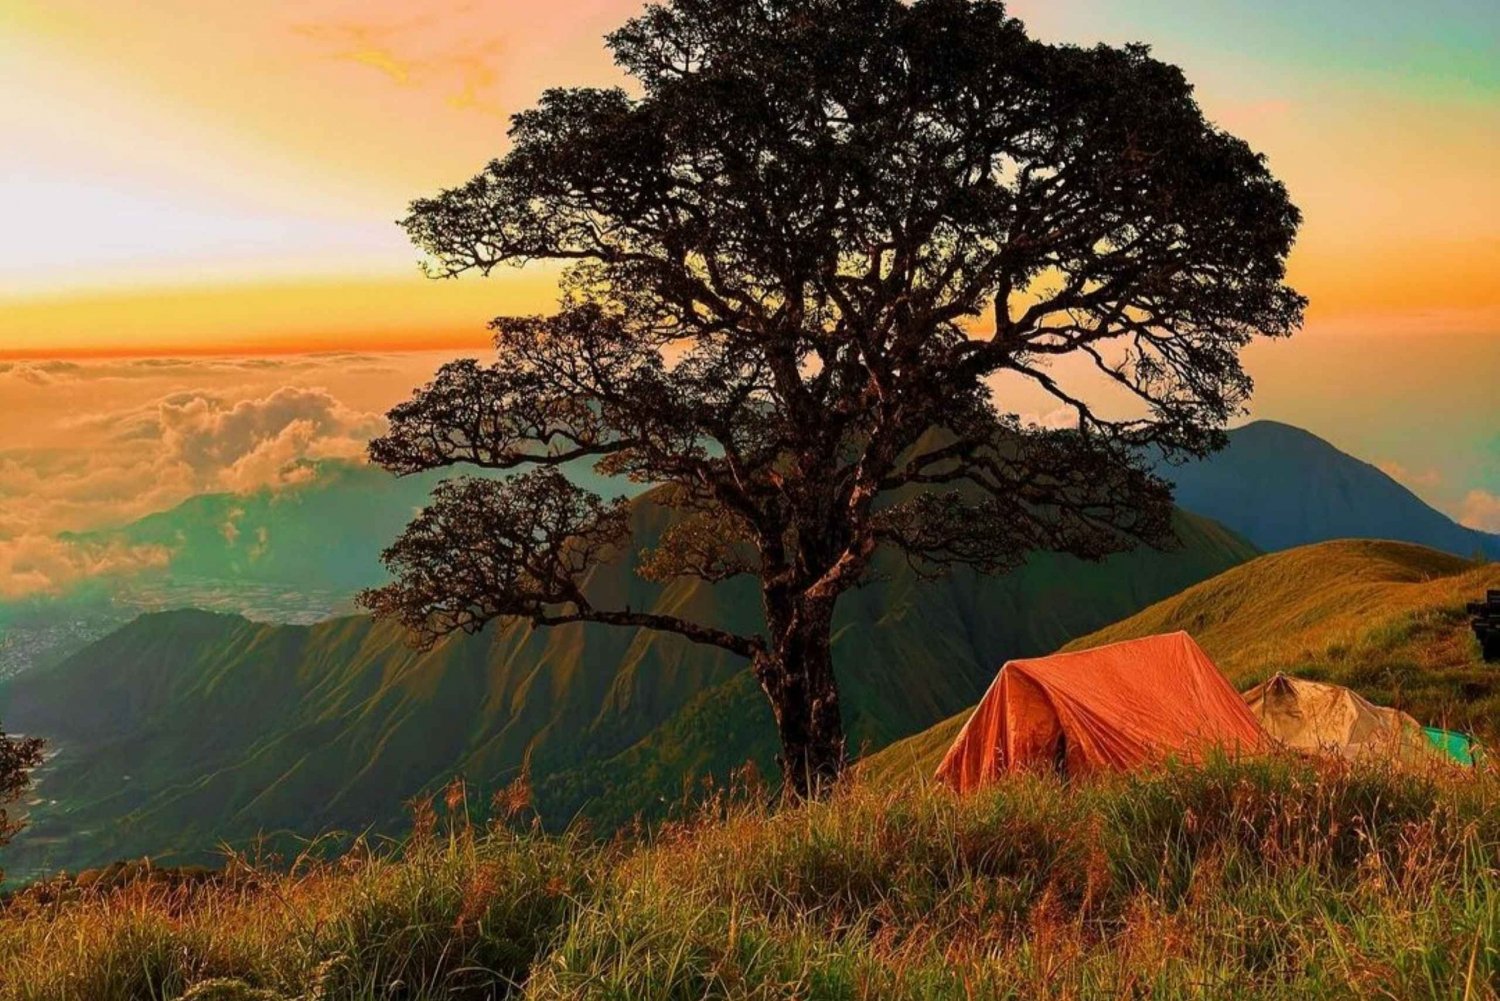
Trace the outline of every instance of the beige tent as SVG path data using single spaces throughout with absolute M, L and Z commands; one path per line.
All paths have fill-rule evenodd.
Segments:
M 1340 686 L 1294 678 L 1279 673 L 1243 695 L 1252 713 L 1273 738 L 1293 748 L 1331 753 L 1348 758 L 1369 756 L 1412 762 L 1431 760 L 1435 750 L 1422 726 L 1408 714 L 1395 709 L 1375 705 L 1349 689 Z

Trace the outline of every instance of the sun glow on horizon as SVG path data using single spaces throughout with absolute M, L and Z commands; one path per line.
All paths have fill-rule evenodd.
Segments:
M 600 37 L 640 8 L 639 0 L 563 0 L 551 5 L 442 2 L 417 12 L 395 0 L 274 0 L 250 10 L 226 0 L 164 0 L 148 5 L 72 0 L 13 0 L 0 24 L 0 87 L 28 98 L 0 105 L 0 194 L 13 222 L 0 244 L 0 352 L 319 349 L 334 346 L 483 344 L 489 316 L 548 308 L 552 276 L 536 271 L 447 288 L 415 277 L 415 254 L 394 222 L 410 199 L 461 181 L 503 149 L 506 118 L 551 85 L 619 82 Z M 1207 115 L 1267 154 L 1307 219 L 1290 267 L 1293 283 L 1310 297 L 1309 329 L 1500 331 L 1500 82 L 1495 22 L 1465 0 L 1439 0 L 1429 9 L 1333 0 L 1312 12 L 1286 2 L 1244 8 L 1215 0 L 1187 12 L 1158 0 L 1041 4 L 1020 0 L 1010 7 L 1041 38 L 1085 44 L 1145 40 L 1196 83 Z M 1388 21 L 1413 41 L 1377 30 Z

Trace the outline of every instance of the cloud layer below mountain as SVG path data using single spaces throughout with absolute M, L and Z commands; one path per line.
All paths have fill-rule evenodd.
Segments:
M 102 576 L 123 575 L 166 566 L 170 558 L 169 549 L 159 546 L 130 546 L 119 542 L 84 543 L 36 534 L 0 539 L 0 601 L 58 592 L 82 580 Z
M 0 581 L 0 599 L 53 590 L 85 577 L 159 565 L 167 554 L 114 547 L 85 547 L 55 538 L 57 533 L 103 528 L 165 509 L 197 493 L 280 489 L 307 481 L 317 459 L 359 459 L 369 438 L 384 428 L 383 412 L 428 378 L 445 356 L 337 354 L 287 357 L 0 362 L 0 405 L 8 415 L 0 429 Z

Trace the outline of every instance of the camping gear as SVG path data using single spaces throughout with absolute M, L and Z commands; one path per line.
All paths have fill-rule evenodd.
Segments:
M 1371 755 L 1387 760 L 1418 762 L 1431 759 L 1436 749 L 1421 725 L 1412 716 L 1395 709 L 1375 705 L 1352 690 L 1336 685 L 1278 674 L 1245 693 L 1244 700 L 1270 736 L 1292 748 L 1325 752 L 1352 759 Z
M 963 793 L 987 784 L 1005 773 L 1031 769 L 1056 770 L 1071 775 L 1106 769 L 1125 769 L 1172 757 L 1199 761 L 1215 746 L 1231 753 L 1265 748 L 1269 740 L 1242 699 L 1200 647 L 1184 631 L 1111 644 L 1084 651 L 1007 662 L 940 764 L 935 777 Z
M 1481 752 L 1480 745 L 1466 734 L 1435 727 L 1424 727 L 1424 731 L 1431 744 L 1457 763 L 1467 766 L 1473 766 Z
M 1471 602 L 1466 606 L 1471 617 L 1471 626 L 1480 645 L 1484 660 L 1492 662 L 1500 661 L 1500 589 L 1488 589 L 1485 602 Z

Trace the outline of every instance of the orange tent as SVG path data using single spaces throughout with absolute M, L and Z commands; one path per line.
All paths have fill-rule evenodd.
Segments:
M 963 792 L 989 783 L 1004 773 L 1036 768 L 1055 769 L 1071 775 L 1102 769 L 1126 769 L 1170 756 L 1194 761 L 1212 746 L 1230 751 L 1261 750 L 1269 740 L 1244 701 L 1199 646 L 1184 632 L 1116 643 L 1084 651 L 1007 662 L 939 766 L 935 778 Z

